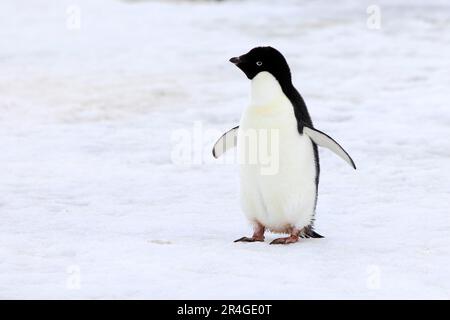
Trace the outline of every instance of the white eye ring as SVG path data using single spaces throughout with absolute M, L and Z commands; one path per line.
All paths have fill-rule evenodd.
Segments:
M 256 64 L 257 66 L 261 66 L 262 64 L 262 62 L 261 61 L 257 61 Z

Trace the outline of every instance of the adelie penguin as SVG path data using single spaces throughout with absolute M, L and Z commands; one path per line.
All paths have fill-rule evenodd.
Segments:
M 235 242 L 247 242 L 264 241 L 264 234 L 266 230 L 278 233 L 285 233 L 290 236 L 275 239 L 270 244 L 287 244 L 297 242 L 299 238 L 319 238 L 323 237 L 314 231 L 314 219 L 317 199 L 320 169 L 318 150 L 318 146 L 328 148 L 339 156 L 355 169 L 355 164 L 347 152 L 334 140 L 326 134 L 314 128 L 310 115 L 303 99 L 292 83 L 290 68 L 282 54 L 272 47 L 257 47 L 243 55 L 229 59 L 251 80 L 251 97 L 249 106 L 244 111 L 239 126 L 233 128 L 220 137 L 213 147 L 213 155 L 217 158 L 237 144 L 240 167 L 240 192 L 242 209 L 253 226 L 253 235 L 235 240 Z M 271 151 L 277 162 L 276 171 L 267 172 L 264 161 L 248 161 L 252 155 L 259 155 L 262 149 Z

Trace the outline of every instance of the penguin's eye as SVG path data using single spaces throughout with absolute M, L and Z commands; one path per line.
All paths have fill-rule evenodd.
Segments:
M 257 61 L 256 64 L 257 66 L 261 66 L 263 64 L 262 61 Z

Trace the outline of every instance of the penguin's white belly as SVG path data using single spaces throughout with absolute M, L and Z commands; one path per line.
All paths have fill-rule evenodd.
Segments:
M 316 198 L 316 167 L 313 146 L 310 138 L 306 135 L 300 135 L 297 129 L 297 123 L 290 100 L 281 95 L 266 106 L 251 106 L 246 109 L 241 120 L 238 138 L 238 151 L 240 158 L 241 199 L 242 209 L 250 221 L 260 223 L 269 229 L 276 232 L 287 232 L 294 227 L 300 229 L 311 224 L 314 214 Z M 258 162 L 250 156 L 258 149 Z M 265 154 L 269 156 L 260 157 Z

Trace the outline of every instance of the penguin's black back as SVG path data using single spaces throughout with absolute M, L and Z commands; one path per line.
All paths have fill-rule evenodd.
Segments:
M 313 123 L 304 100 L 300 94 L 292 84 L 289 79 L 285 79 L 290 81 L 280 84 L 284 93 L 290 101 L 294 109 L 294 113 L 297 121 L 297 127 L 299 134 L 303 134 L 303 129 L 305 125 L 309 127 L 313 128 Z M 315 178 L 316 186 L 316 193 L 315 208 L 317 204 L 318 190 L 320 171 L 320 163 L 319 159 L 318 146 L 312 141 L 314 154 L 316 170 L 316 180 Z

